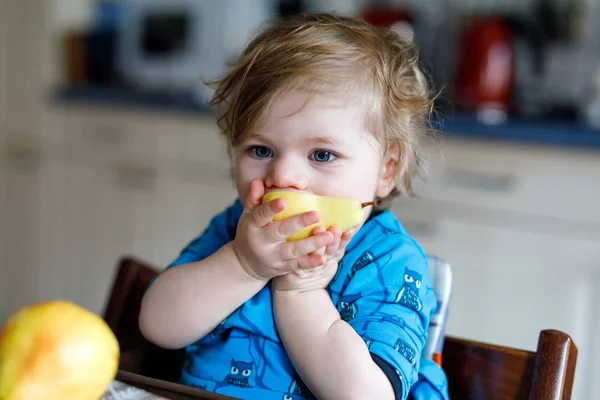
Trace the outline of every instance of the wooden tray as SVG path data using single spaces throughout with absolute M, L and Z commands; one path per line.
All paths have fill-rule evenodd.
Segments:
M 157 379 L 151 378 L 125 371 L 119 370 L 115 379 L 116 380 L 166 398 L 170 400 L 234 400 L 234 398 L 198 389 L 180 384 Z

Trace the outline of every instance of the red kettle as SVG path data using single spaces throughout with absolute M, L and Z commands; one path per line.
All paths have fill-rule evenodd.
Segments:
M 511 105 L 514 76 L 514 52 L 509 25 L 507 21 L 499 17 L 486 17 L 478 19 L 464 32 L 460 46 L 454 92 L 454 98 L 457 109 L 469 112 L 480 112 L 489 110 L 506 115 Z

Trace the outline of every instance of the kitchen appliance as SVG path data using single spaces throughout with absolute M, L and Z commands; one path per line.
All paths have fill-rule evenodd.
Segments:
M 158 92 L 192 92 L 199 103 L 205 103 L 212 96 L 212 91 L 203 81 L 215 79 L 224 72 L 230 62 L 239 54 L 265 21 L 274 16 L 274 7 L 270 0 L 130 0 L 123 3 L 124 9 L 120 24 L 117 63 L 117 67 L 124 80 L 139 90 Z
M 460 44 L 457 75 L 454 89 L 456 106 L 462 111 L 475 112 L 480 120 L 485 123 L 495 124 L 505 122 L 512 102 L 514 73 L 514 51 L 509 24 L 505 18 L 491 16 L 477 18 L 465 31 Z

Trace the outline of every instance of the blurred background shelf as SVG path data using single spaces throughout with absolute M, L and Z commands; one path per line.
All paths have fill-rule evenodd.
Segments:
M 504 141 L 528 144 L 536 144 L 573 147 L 591 150 L 600 150 L 600 129 L 587 126 L 572 120 L 558 119 L 535 119 L 509 118 L 506 122 L 499 124 L 486 124 L 479 121 L 474 115 L 458 114 L 458 115 L 434 118 L 433 123 L 434 128 L 447 137 L 459 137 L 483 140 Z M 199 104 L 192 94 L 161 94 L 151 92 L 147 93 L 121 89 L 112 89 L 104 87 L 74 88 L 63 87 L 54 92 L 52 100 L 60 104 L 65 104 L 99 106 L 120 109 L 120 108 L 144 111 L 159 111 L 191 114 L 212 115 L 212 111 L 208 106 Z
M 479 140 L 504 141 L 527 144 L 534 144 L 572 147 L 594 151 L 600 150 L 600 129 L 584 125 L 575 121 L 556 119 L 535 119 L 509 118 L 506 122 L 496 125 L 484 124 L 471 115 L 458 115 L 439 119 L 434 123 L 434 127 L 450 137 L 454 136 Z
M 99 86 L 95 87 L 76 88 L 72 87 L 62 87 L 51 93 L 51 97 L 50 101 L 54 101 L 60 104 L 82 104 L 97 105 L 118 108 L 126 108 L 134 110 L 164 111 L 168 112 L 187 113 L 208 115 L 212 113 L 209 107 L 205 105 L 200 105 L 193 95 L 187 94 L 163 94 L 152 92 L 142 92 L 123 89 L 116 89 Z

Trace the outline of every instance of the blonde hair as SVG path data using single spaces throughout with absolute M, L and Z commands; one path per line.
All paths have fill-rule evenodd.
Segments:
M 325 14 L 302 14 L 291 18 L 277 20 L 254 39 L 225 76 L 213 83 L 217 87 L 211 103 L 216 109 L 219 127 L 228 139 L 231 148 L 239 144 L 256 125 L 276 98 L 284 92 L 295 89 L 305 90 L 312 94 L 337 94 L 358 89 L 366 105 L 366 121 L 370 130 L 383 145 L 385 152 L 397 146 L 399 156 L 394 189 L 388 198 L 399 193 L 413 195 L 413 179 L 418 172 L 420 161 L 418 142 L 427 129 L 427 121 L 433 104 L 425 77 L 418 65 L 418 50 L 413 43 L 390 30 L 377 28 L 359 19 Z

